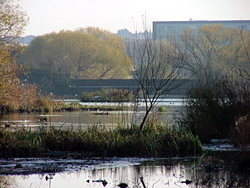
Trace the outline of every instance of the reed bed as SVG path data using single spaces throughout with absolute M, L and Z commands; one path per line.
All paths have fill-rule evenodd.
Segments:
M 30 129 L 10 129 L 2 128 L 0 131 L 0 157 L 33 157 L 42 156 L 51 151 L 55 150 L 60 151 L 89 152 L 94 156 L 101 156 L 103 157 L 108 156 L 131 157 L 131 156 L 138 157 L 161 157 L 180 156 L 197 155 L 202 153 L 202 146 L 200 140 L 189 131 L 171 128 L 167 126 L 154 125 L 147 125 L 141 132 L 138 126 L 134 125 L 129 127 L 123 127 L 119 125 L 114 129 L 107 129 L 97 126 L 93 126 L 84 131 L 82 130 L 75 130 L 71 129 L 67 130 L 57 129 L 53 127 L 46 128 L 42 127 L 38 130 L 34 131 Z

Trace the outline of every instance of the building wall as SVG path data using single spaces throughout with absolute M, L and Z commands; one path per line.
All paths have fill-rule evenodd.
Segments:
M 231 21 L 157 21 L 153 22 L 153 39 L 156 40 L 165 39 L 174 37 L 178 39 L 180 35 L 185 28 L 190 28 L 196 31 L 201 27 L 207 25 L 221 24 L 222 25 L 226 28 L 231 28 L 229 27 L 241 29 L 242 28 L 245 30 L 250 32 L 250 20 L 233 20 Z

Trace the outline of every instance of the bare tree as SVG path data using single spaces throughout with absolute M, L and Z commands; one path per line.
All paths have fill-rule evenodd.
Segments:
M 231 70 L 237 66 L 242 63 L 242 44 L 240 43 L 240 39 L 239 30 L 235 28 L 226 28 L 222 25 L 218 25 L 210 25 L 204 26 L 195 31 L 189 28 L 183 31 L 181 35 L 181 42 L 186 52 L 189 56 L 190 60 L 186 65 L 186 68 L 192 73 L 196 75 L 196 78 L 201 79 L 207 83 L 212 82 L 217 79 L 222 78 L 227 75 L 231 72 L 231 76 L 236 76 L 234 71 Z
M 243 68 L 238 62 L 238 73 L 243 81 L 245 82 L 250 80 L 250 74 L 248 70 L 249 70 L 250 64 L 250 53 L 249 49 L 250 41 L 250 34 L 245 32 L 244 33 L 243 26 L 239 32 L 240 32 L 240 40 L 243 47 L 243 51 L 245 58 L 244 63 L 245 61 L 245 65 Z
M 186 55 L 184 51 L 177 47 L 176 43 L 169 42 L 165 41 L 153 41 L 149 32 L 145 30 L 144 36 L 139 38 L 133 39 L 133 42 L 130 41 L 130 45 L 128 47 L 128 53 L 132 59 L 134 63 L 134 69 L 132 73 L 134 78 L 140 86 L 142 98 L 146 105 L 145 110 L 145 114 L 141 123 L 140 124 L 140 130 L 142 130 L 150 112 L 155 105 L 159 102 L 161 97 L 167 94 L 172 90 L 180 86 L 180 83 L 176 84 L 175 79 L 179 78 L 182 72 L 183 65 L 186 60 Z

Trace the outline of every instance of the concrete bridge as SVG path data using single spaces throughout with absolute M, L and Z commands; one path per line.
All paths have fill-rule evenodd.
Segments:
M 139 90 L 140 88 L 139 84 L 133 79 L 88 79 L 84 80 L 73 80 L 71 83 L 72 93 L 80 95 L 84 92 L 90 92 L 99 91 L 103 89 L 117 89 L 134 91 L 134 92 Z M 171 90 L 168 94 L 170 96 L 174 95 L 177 96 L 182 96 L 186 94 L 187 90 L 196 84 L 196 80 L 179 79 L 175 79 L 172 85 L 173 87 L 178 86 L 180 86 L 175 89 Z

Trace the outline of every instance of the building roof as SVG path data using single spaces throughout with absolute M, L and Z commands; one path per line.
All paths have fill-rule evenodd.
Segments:
M 227 23 L 232 22 L 236 23 L 249 22 L 250 24 L 250 20 L 194 20 L 190 21 L 153 21 L 153 23 L 202 23 L 206 22 L 213 23 L 223 23 L 221 22 Z

